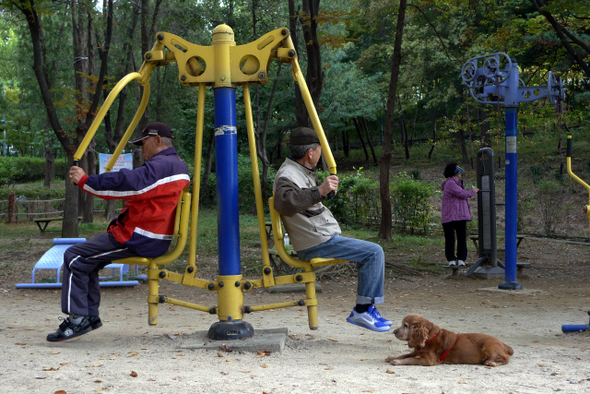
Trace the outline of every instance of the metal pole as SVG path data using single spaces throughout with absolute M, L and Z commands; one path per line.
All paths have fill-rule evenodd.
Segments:
M 516 281 L 517 233 L 517 121 L 518 101 L 519 72 L 517 62 L 512 58 L 512 70 L 510 70 L 509 84 L 505 98 L 505 127 L 506 131 L 505 140 L 505 196 L 506 200 L 505 219 L 505 281 L 498 286 L 501 289 L 515 290 L 522 289 L 522 285 Z
M 218 225 L 219 274 L 223 276 L 228 275 L 240 275 L 240 256 L 239 227 L 238 196 L 237 153 L 236 109 L 235 88 L 220 88 L 214 90 L 215 110 L 215 142 L 217 193 Z
M 218 226 L 218 265 L 219 273 L 217 281 L 219 303 L 217 313 L 220 320 L 209 327 L 208 338 L 216 340 L 252 338 L 254 330 L 250 323 L 243 321 L 243 296 L 241 279 L 239 219 L 238 171 L 237 154 L 236 87 L 233 83 L 230 61 L 230 47 L 235 46 L 233 30 L 229 26 L 219 25 L 213 32 L 213 45 L 215 57 L 215 81 L 214 85 L 215 121 L 215 144 Z

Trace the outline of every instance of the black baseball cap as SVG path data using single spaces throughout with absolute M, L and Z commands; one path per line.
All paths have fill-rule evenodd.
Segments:
M 142 145 L 142 141 L 146 139 L 151 136 L 158 136 L 163 137 L 174 138 L 171 128 L 167 125 L 159 122 L 155 122 L 147 125 L 139 137 L 135 139 L 128 141 L 131 143 L 137 145 Z

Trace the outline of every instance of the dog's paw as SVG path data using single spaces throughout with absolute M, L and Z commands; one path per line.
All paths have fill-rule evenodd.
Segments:
M 387 357 L 385 361 L 393 365 L 398 365 L 399 361 L 397 357 Z

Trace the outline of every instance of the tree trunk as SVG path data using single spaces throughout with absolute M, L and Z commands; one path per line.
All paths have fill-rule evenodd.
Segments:
M 296 83 L 294 87 L 295 93 L 295 100 L 294 102 L 295 108 L 296 126 L 308 126 L 307 113 L 303 101 L 301 93 L 297 84 Z M 289 0 L 288 4 L 290 17 L 289 20 L 289 26 L 291 34 L 291 37 L 295 51 L 299 53 L 298 47 L 299 48 L 297 35 L 297 31 L 298 11 L 296 11 L 294 4 L 294 0 Z M 279 149 L 278 157 L 280 158 L 280 147 Z
M 307 58 L 308 62 L 307 67 L 306 81 L 309 88 L 311 97 L 315 107 L 319 111 L 319 102 L 322 91 L 324 78 L 322 70 L 320 46 L 317 35 L 317 18 L 319 10 L 319 6 L 320 0 L 302 0 L 302 8 L 304 15 L 302 21 L 302 26 L 303 34 L 306 45 Z
M 209 136 L 206 154 L 205 161 L 205 166 L 201 180 L 200 197 L 200 203 L 201 205 L 205 204 L 208 200 L 208 195 L 209 193 L 208 186 L 212 165 L 214 141 L 215 129 L 211 128 Z M 195 168 L 195 171 L 200 170 Z
M 348 158 L 350 154 L 350 149 L 348 133 L 348 127 L 343 127 L 341 132 L 342 136 L 342 142 L 344 154 L 345 158 Z
M 409 146 L 410 142 L 408 137 L 407 126 L 404 115 L 400 111 L 400 118 L 399 120 L 402 138 L 404 144 L 405 156 L 406 160 L 409 160 L 410 156 L 409 150 Z
M 470 162 L 469 160 L 468 153 L 466 148 L 465 133 L 463 127 L 459 127 L 458 132 L 458 137 L 457 135 L 458 142 L 460 146 L 462 157 L 462 163 L 466 164 Z
M 369 155 L 365 144 L 362 136 L 361 129 L 360 131 L 361 126 L 358 118 L 352 118 L 353 122 L 363 150 L 365 154 L 365 161 L 369 162 Z
M 74 152 L 76 148 L 72 141 L 62 127 L 58 118 L 49 86 L 49 79 L 45 71 L 44 64 L 45 53 L 44 52 L 45 44 L 42 39 L 42 28 L 41 21 L 38 15 L 36 5 L 29 0 L 21 0 L 14 5 L 22 12 L 28 24 L 33 50 L 33 70 L 39 86 L 40 92 L 47 114 L 48 120 L 63 148 L 71 165 Z M 77 222 L 77 198 L 78 188 L 71 185 L 69 178 L 65 173 L 66 185 L 66 195 L 65 206 L 69 208 L 64 211 L 64 219 L 62 227 L 62 237 L 78 237 Z
M 366 136 L 368 145 L 369 145 L 375 166 L 379 163 L 378 162 L 374 148 L 373 144 L 372 143 L 369 131 L 369 128 L 365 116 L 362 117 Z
M 44 187 L 50 189 L 52 180 L 55 178 L 55 158 L 52 150 L 50 136 L 50 132 L 48 129 L 46 134 L 45 149 L 45 156 L 46 162 L 45 160 L 44 181 Z
M 393 133 L 393 127 L 395 107 L 395 103 L 400 65 L 401 61 L 401 48 L 405 18 L 406 0 L 400 0 L 393 56 L 392 61 L 391 76 L 388 95 L 385 126 L 384 131 L 384 139 L 380 167 L 380 194 L 382 215 L 379 233 L 380 237 L 385 240 L 391 240 L 392 232 L 392 212 L 389 188 L 389 168 L 391 160 L 391 148 Z

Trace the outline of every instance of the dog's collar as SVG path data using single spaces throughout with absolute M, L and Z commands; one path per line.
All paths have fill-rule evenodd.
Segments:
M 455 337 L 455 339 L 452 345 L 440 356 L 439 361 L 441 361 L 441 362 L 446 358 L 450 351 L 454 346 L 457 340 L 457 337 Z M 434 339 L 437 335 L 437 333 L 435 334 L 427 340 L 425 342 L 424 347 L 428 345 L 428 343 Z
M 457 340 L 457 336 L 456 336 L 454 341 L 452 345 L 443 353 L 439 359 L 441 362 L 445 359 L 450 351 L 454 346 Z
M 437 333 L 434 334 L 434 335 L 425 341 L 424 347 L 437 336 Z

